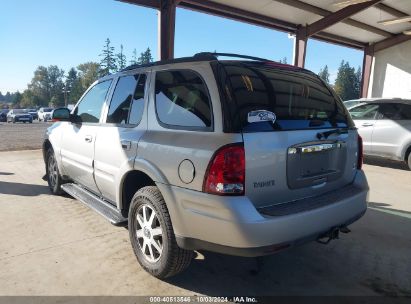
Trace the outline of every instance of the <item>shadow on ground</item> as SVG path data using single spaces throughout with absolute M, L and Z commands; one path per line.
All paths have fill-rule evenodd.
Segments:
M 401 209 L 387 208 L 392 205 L 384 203 L 369 202 L 368 205 L 369 207 L 382 211 L 387 211 L 399 214 L 406 217 L 410 217 L 411 220 L 411 213 L 410 211 L 400 210 Z
M 409 256 L 411 249 L 411 219 L 375 210 L 369 209 L 363 219 L 351 226 L 353 232 L 347 235 L 341 235 L 339 240 L 334 241 L 327 245 L 311 243 L 270 256 L 258 258 L 250 258 L 232 257 L 213 253 L 201 252 L 205 259 L 196 259 L 187 271 L 176 277 L 166 280 L 171 284 L 199 293 L 212 296 L 245 294 L 250 295 L 355 295 L 411 296 L 411 260 Z
M 14 175 L 14 173 L 8 172 L 0 172 L 0 175 L 7 176 Z
M 364 163 L 370 165 L 384 167 L 388 168 L 404 170 L 408 171 L 409 169 L 406 163 L 404 162 L 399 161 L 395 161 L 387 159 L 380 158 L 368 156 L 364 158 Z
M 28 184 L 12 182 L 8 182 L 0 181 L 0 194 L 14 195 L 19 196 L 36 196 L 44 194 L 50 194 L 50 192 L 48 186 L 42 185 Z

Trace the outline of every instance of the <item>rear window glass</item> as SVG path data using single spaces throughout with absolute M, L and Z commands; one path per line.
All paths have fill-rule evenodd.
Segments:
M 224 63 L 223 90 L 227 103 L 236 106 L 229 106 L 232 122 L 245 131 L 297 130 L 301 129 L 347 127 L 351 126 L 348 113 L 342 102 L 338 101 L 329 89 L 322 82 L 319 78 L 310 73 L 296 70 L 292 68 L 286 69 L 272 67 L 267 64 L 253 63 Z M 277 116 L 274 124 L 267 122 L 248 123 L 248 113 L 257 110 L 264 110 L 272 112 Z

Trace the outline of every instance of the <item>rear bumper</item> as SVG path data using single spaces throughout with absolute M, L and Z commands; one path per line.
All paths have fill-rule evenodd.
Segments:
M 32 121 L 32 117 L 31 116 L 29 117 L 20 117 L 16 116 L 15 118 L 14 116 L 14 121 L 17 122 L 22 122 L 26 121 L 27 122 Z
M 255 256 L 268 254 L 283 248 L 315 239 L 324 233 L 335 227 L 345 226 L 359 219 L 366 212 L 368 192 L 369 188 L 363 171 L 358 171 L 353 185 L 358 188 L 354 195 L 344 197 L 324 206 L 297 213 L 280 216 L 269 216 L 261 214 L 248 199 L 246 196 L 232 197 L 218 196 L 172 186 L 157 184 L 164 197 L 168 207 L 179 247 L 190 249 L 202 249 L 243 256 Z

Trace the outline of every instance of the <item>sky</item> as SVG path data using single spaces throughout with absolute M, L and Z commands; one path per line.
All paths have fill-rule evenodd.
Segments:
M 112 0 L 0 0 L 0 9 L 2 13 L 0 19 L 0 93 L 24 91 L 33 76 L 34 70 L 39 66 L 57 65 L 67 73 L 70 68 L 89 61 L 99 62 L 101 53 L 105 40 L 109 38 L 117 52 L 123 44 L 126 55 L 129 61 L 134 47 L 139 54 L 148 47 L 152 50 L 153 58 L 157 60 L 157 11 Z M 189 56 L 202 51 L 230 52 L 244 54 L 276 60 L 286 57 L 289 63 L 293 60 L 293 40 L 285 33 L 183 9 L 177 9 L 175 47 L 175 57 Z M 317 73 L 327 63 L 331 76 L 331 82 L 335 79 L 341 60 L 349 61 L 351 66 L 357 67 L 362 64 L 362 52 L 356 50 L 313 40 L 309 40 L 305 67 Z

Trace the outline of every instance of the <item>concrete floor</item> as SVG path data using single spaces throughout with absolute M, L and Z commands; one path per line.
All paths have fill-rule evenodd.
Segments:
M 69 197 L 58 197 L 50 195 L 46 184 L 41 178 L 44 173 L 41 152 L 37 151 L 0 152 L 0 295 L 213 295 L 411 295 L 411 172 L 388 165 L 364 166 L 371 186 L 370 207 L 365 216 L 351 227 L 353 232 L 326 246 L 312 243 L 271 256 L 257 259 L 239 258 L 204 252 L 198 255 L 188 270 L 179 276 L 165 281 L 155 279 L 143 271 L 135 260 L 128 238 L 127 229 L 114 227 L 95 213 Z

